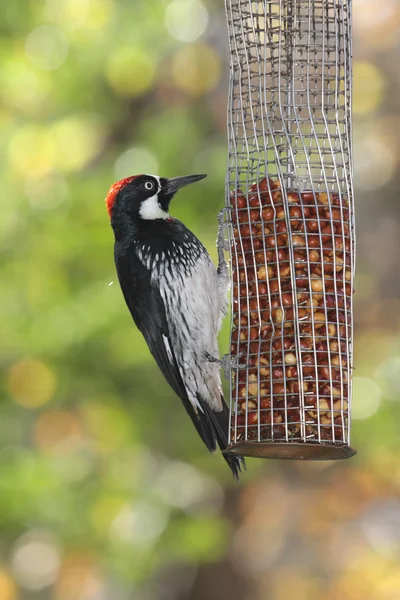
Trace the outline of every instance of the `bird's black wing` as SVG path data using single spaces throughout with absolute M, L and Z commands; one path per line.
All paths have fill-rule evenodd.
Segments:
M 156 286 L 151 283 L 148 271 L 135 255 L 128 256 L 116 252 L 115 259 L 120 284 L 126 303 L 137 326 L 143 335 L 154 358 L 168 383 L 182 401 L 186 410 L 207 447 L 212 453 L 216 448 L 216 437 L 213 425 L 208 414 L 192 404 L 188 396 L 175 356 L 166 318 L 164 304 Z

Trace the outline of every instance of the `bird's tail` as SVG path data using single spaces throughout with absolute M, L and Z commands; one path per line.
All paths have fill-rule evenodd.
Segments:
M 229 409 L 223 397 L 221 395 L 222 407 L 222 411 L 214 411 L 198 394 L 197 397 L 205 415 L 211 426 L 214 438 L 218 444 L 219 448 L 223 451 L 227 448 L 228 442 L 228 433 L 230 424 L 229 419 Z M 245 459 L 241 456 L 225 453 L 222 455 L 232 471 L 234 477 L 238 482 L 240 473 L 246 468 Z
M 246 465 L 245 460 L 242 456 L 231 454 L 223 453 L 223 456 L 230 468 L 236 481 L 239 481 L 239 475 L 242 471 L 242 468 L 246 470 Z

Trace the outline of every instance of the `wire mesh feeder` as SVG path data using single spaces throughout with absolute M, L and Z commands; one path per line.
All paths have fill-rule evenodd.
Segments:
M 351 127 L 351 0 L 226 0 L 230 46 L 229 147 L 227 192 L 232 272 L 231 404 L 230 452 L 251 456 L 303 459 L 336 459 L 350 457 L 356 452 L 349 446 L 352 361 L 352 302 L 355 250 L 353 211 Z

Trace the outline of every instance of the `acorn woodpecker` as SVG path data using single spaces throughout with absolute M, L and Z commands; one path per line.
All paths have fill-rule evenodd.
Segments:
M 114 256 L 120 285 L 127 305 L 135 322 L 165 378 L 182 402 L 203 441 L 211 452 L 216 450 L 217 444 L 223 451 L 228 445 L 229 411 L 222 394 L 217 336 L 227 305 L 227 293 L 229 285 L 228 271 L 221 244 L 218 244 L 219 254 L 218 270 L 215 268 L 205 247 L 185 225 L 168 214 L 170 201 L 179 189 L 202 179 L 207 175 L 194 175 L 169 179 L 151 175 L 130 176 L 115 183 L 110 189 L 106 198 L 107 207 L 115 237 Z M 244 458 L 224 453 L 225 459 L 237 480 L 244 462 Z

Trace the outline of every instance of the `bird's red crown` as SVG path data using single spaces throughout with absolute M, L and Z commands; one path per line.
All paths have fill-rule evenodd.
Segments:
M 108 213 L 111 220 L 111 212 L 117 196 L 121 189 L 135 179 L 138 175 L 136 176 L 131 176 L 120 180 L 114 183 L 110 188 L 105 199 L 106 204 Z

